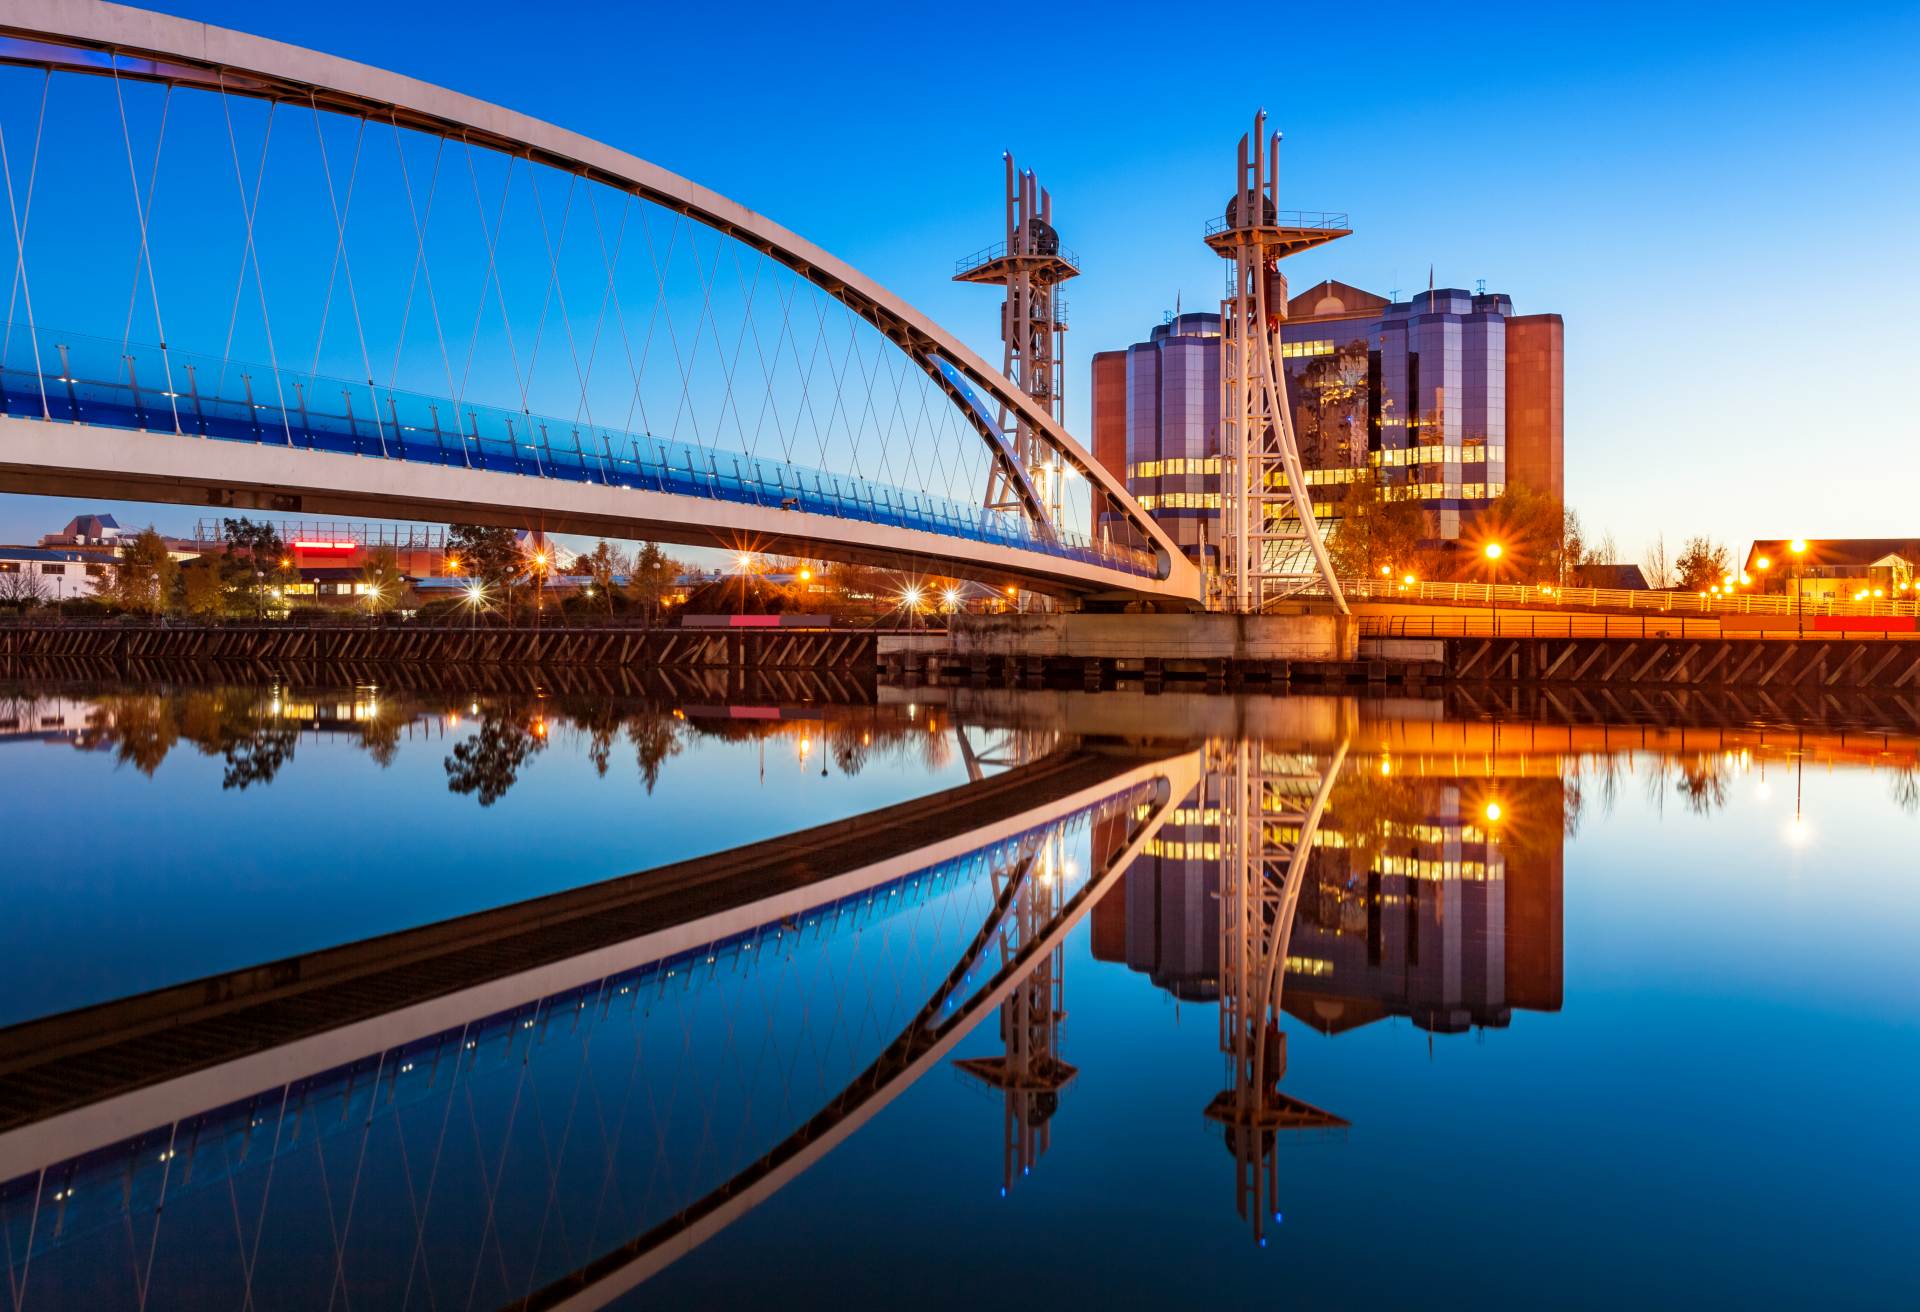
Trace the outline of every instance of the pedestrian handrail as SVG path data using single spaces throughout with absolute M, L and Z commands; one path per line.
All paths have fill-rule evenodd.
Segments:
M 1863 622 L 1850 626 L 1843 620 L 1818 627 L 1796 625 L 1791 617 L 1762 624 L 1726 624 L 1718 616 L 1692 616 L 1682 613 L 1629 616 L 1607 615 L 1545 615 L 1526 613 L 1496 613 L 1489 611 L 1456 615 L 1359 615 L 1361 638 L 1422 639 L 1490 637 L 1517 638 L 1715 639 L 1719 638 L 1836 640 L 1841 639 L 1920 640 L 1920 622 L 1890 616 L 1877 623 L 1866 623 L 1875 617 L 1854 617 Z
M 1608 589 L 1538 584 L 1489 584 L 1465 582 L 1420 581 L 1410 584 L 1384 577 L 1342 580 L 1341 588 L 1348 600 L 1433 603 L 1468 606 L 1611 610 L 1665 614 L 1720 615 L 1882 616 L 1895 617 L 1920 615 L 1920 593 L 1855 601 L 1806 597 L 1798 603 L 1789 595 L 1747 592 L 1702 594 L 1680 590 Z

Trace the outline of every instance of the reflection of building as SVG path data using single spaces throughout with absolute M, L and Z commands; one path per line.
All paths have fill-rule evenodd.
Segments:
M 1456 780 L 1425 786 L 1424 814 L 1411 821 L 1388 819 L 1374 851 L 1355 850 L 1348 834 L 1316 852 L 1291 941 L 1285 999 L 1288 1012 L 1326 1032 L 1349 1030 L 1389 1015 L 1407 1016 L 1420 1028 L 1443 1033 L 1508 1024 L 1512 1008 L 1558 1010 L 1561 1003 L 1561 931 L 1562 875 L 1560 782 L 1502 781 L 1502 817 L 1522 817 L 1491 824 L 1484 816 L 1485 800 Z M 1530 836 L 1535 822 L 1548 827 L 1553 838 L 1539 853 L 1523 849 L 1505 829 L 1525 823 Z
M 1120 884 L 1093 909 L 1095 958 L 1123 962 L 1182 1000 L 1211 1001 L 1218 997 L 1219 969 L 1218 909 L 1221 775 L 1208 774 L 1194 797 L 1179 806 L 1128 869 Z
M 1484 816 L 1491 794 L 1468 780 L 1395 781 L 1396 792 L 1382 800 L 1352 781 L 1342 788 L 1319 829 L 1288 948 L 1283 1003 L 1289 1013 L 1325 1032 L 1345 1031 L 1396 1014 L 1439 1033 L 1508 1024 L 1512 1008 L 1558 1011 L 1562 997 L 1562 785 L 1555 779 L 1501 781 L 1501 822 L 1492 825 Z M 1220 776 L 1211 776 L 1095 912 L 1093 954 L 1100 960 L 1123 961 L 1181 998 L 1211 999 L 1218 986 Z
M 1372 468 L 1394 495 L 1419 501 L 1434 539 L 1457 539 L 1464 515 L 1494 499 L 1510 481 L 1563 496 L 1563 325 L 1559 315 L 1512 316 L 1509 296 L 1436 288 L 1399 303 L 1329 280 L 1293 297 L 1280 328 L 1282 365 L 1300 451 L 1317 504 L 1334 514 L 1357 473 Z M 1193 557 L 1210 556 L 1220 540 L 1219 389 L 1219 315 L 1192 312 L 1155 328 L 1148 341 L 1093 357 L 1093 450 Z

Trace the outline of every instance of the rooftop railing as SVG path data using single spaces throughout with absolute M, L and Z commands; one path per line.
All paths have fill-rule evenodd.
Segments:
M 954 272 L 956 276 L 967 273 L 1008 256 L 1008 243 L 1003 240 L 956 260 Z M 1069 248 L 1061 247 L 1053 255 L 1077 271 L 1081 268 L 1079 256 Z
M 1258 226 L 1323 231 L 1350 231 L 1349 216 L 1346 212 L 1278 211 L 1271 222 Z M 1206 226 L 1205 235 L 1210 237 L 1231 230 L 1224 214 L 1210 220 Z M 1234 224 L 1234 229 L 1252 225 Z

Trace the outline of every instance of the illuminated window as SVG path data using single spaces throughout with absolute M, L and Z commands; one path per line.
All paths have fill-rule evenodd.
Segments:
M 1282 358 L 1296 358 L 1330 356 L 1334 354 L 1334 343 L 1330 340 L 1310 340 L 1312 341 L 1286 342 L 1282 343 Z

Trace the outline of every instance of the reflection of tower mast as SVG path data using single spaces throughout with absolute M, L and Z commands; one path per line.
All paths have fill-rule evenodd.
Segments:
M 1236 1159 L 1236 1203 L 1260 1243 L 1278 1192 L 1276 1138 L 1281 1130 L 1345 1127 L 1347 1121 L 1278 1091 L 1286 1066 L 1286 1037 L 1280 1026 L 1282 988 L 1292 926 L 1313 838 L 1348 747 L 1343 739 L 1323 771 L 1309 760 L 1276 756 L 1244 740 L 1234 750 L 1221 793 L 1220 970 L 1220 1044 L 1228 1062 L 1229 1086 L 1207 1106 L 1206 1117 L 1221 1124 Z
M 1063 421 L 1062 370 L 1065 315 L 1059 285 L 1080 272 L 1075 257 L 1063 250 L 1051 221 L 1050 194 L 1038 186 L 1034 173 L 1018 171 L 1010 153 L 1005 155 L 1005 235 L 1003 241 L 961 261 L 954 280 L 1005 286 L 1007 290 L 1002 312 L 1003 374 L 1029 396 L 1057 422 Z M 1064 483 L 1058 457 L 1024 416 L 1011 415 L 1003 403 L 998 419 L 1003 433 L 1014 422 L 1013 444 L 1016 457 L 1034 484 L 1054 525 L 1061 522 Z M 996 462 L 989 472 L 985 503 L 988 508 L 1023 512 L 1026 508 L 1009 473 Z
M 1287 281 L 1277 268 L 1280 259 L 1349 234 L 1343 216 L 1278 211 L 1278 133 L 1265 137 L 1265 113 L 1256 114 L 1253 135 L 1240 139 L 1235 189 L 1222 218 L 1208 225 L 1206 243 L 1228 263 L 1230 290 L 1222 305 L 1220 416 L 1225 557 L 1221 582 L 1226 606 L 1239 612 L 1262 612 L 1270 602 L 1320 585 L 1344 613 L 1347 609 L 1314 517 L 1277 359 L 1279 326 L 1287 311 Z
M 1011 993 L 999 1010 L 1004 1056 L 957 1060 L 956 1067 L 1004 1093 L 1003 1191 L 1030 1171 L 1050 1144 L 1050 1120 L 1057 1109 L 1060 1091 L 1073 1080 L 1078 1070 L 1056 1057 L 1059 1024 L 1065 1018 L 1063 947 L 1055 947 Z M 992 875 L 996 900 L 1003 895 L 1007 880 L 1020 880 L 1011 914 L 1002 921 L 999 938 L 1003 965 L 1061 915 L 1066 881 L 1058 833 L 1046 839 L 1039 852 L 1022 858 L 1010 872 L 997 864 Z

